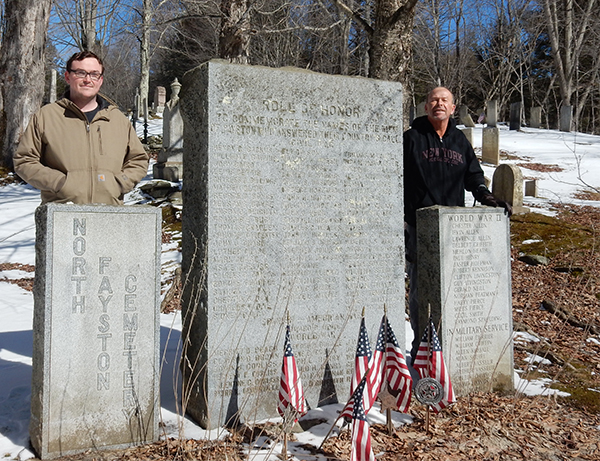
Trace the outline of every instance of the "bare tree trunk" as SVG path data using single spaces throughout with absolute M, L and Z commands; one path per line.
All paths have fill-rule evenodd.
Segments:
M 2 161 L 5 167 L 12 168 L 12 157 L 18 145 L 20 138 L 28 123 L 32 114 L 39 109 L 43 97 L 45 76 L 44 59 L 51 0 L 5 0 L 5 25 L 0 52 L 0 144 L 3 149 Z
M 250 4 L 249 0 L 222 0 L 221 5 L 221 9 L 223 16 L 221 31 L 219 41 L 219 57 L 228 59 L 232 62 L 243 64 L 248 64 L 248 52 L 250 40 L 250 31 L 249 10 Z
M 375 15 L 375 25 L 370 42 L 369 62 L 370 66 L 369 71 L 369 77 L 385 80 L 395 81 L 403 83 L 405 88 L 409 88 L 408 80 L 412 51 L 412 41 L 415 7 L 417 0 L 381 0 L 376 4 Z
M 97 0 L 83 0 L 79 5 L 81 26 L 80 30 L 81 34 L 81 50 L 88 50 L 99 54 L 99 50 L 97 50 L 96 35 L 96 29 L 95 25 L 97 14 Z
M 579 65 L 579 58 L 586 43 L 586 38 L 594 32 L 590 26 L 596 6 L 597 0 L 586 0 L 577 5 L 579 15 L 574 12 L 575 5 L 573 0 L 558 1 L 554 0 L 544 0 L 544 10 L 547 21 L 547 28 L 552 50 L 552 54 L 558 76 L 558 81 L 563 105 L 571 105 L 571 98 L 576 89 L 576 75 Z
M 142 27 L 140 39 L 140 81 L 139 92 L 141 100 L 141 106 L 145 108 L 149 101 L 149 90 L 150 68 L 150 38 L 152 13 L 151 8 L 151 0 L 143 0 L 142 17 Z

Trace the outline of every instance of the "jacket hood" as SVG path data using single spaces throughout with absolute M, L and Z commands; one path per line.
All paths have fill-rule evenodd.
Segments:
M 113 102 L 99 94 L 95 97 L 99 105 L 99 110 L 107 109 L 111 106 L 116 106 Z M 63 99 L 57 102 L 66 107 L 68 104 L 65 100 L 72 102 L 70 99 L 70 91 L 68 88 L 63 95 Z
M 429 120 L 427 115 L 416 118 L 411 125 L 414 129 L 420 132 L 434 132 L 433 127 Z M 444 136 L 448 133 L 454 128 L 456 127 L 456 123 L 453 117 L 449 117 L 449 123 Z

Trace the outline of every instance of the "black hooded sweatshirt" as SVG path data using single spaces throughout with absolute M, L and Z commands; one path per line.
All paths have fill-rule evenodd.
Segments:
M 416 210 L 434 205 L 453 206 L 465 206 L 465 189 L 473 192 L 481 185 L 485 185 L 484 173 L 470 143 L 463 133 L 457 128 L 452 118 L 444 135 L 440 138 L 425 115 L 414 120 L 411 129 L 405 132 L 403 137 L 404 167 L 404 221 L 410 225 L 416 226 Z

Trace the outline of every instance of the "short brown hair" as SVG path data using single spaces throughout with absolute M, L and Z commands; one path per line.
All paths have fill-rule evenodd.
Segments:
M 104 66 L 102 61 L 100 57 L 99 57 L 94 53 L 88 50 L 78 52 L 72 55 L 67 62 L 66 66 L 66 70 L 71 73 L 71 66 L 74 61 L 81 61 L 87 58 L 94 58 L 98 61 L 101 66 L 103 75 L 104 71 Z

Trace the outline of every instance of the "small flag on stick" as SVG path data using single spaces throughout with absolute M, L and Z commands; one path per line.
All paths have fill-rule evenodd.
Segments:
M 278 412 L 285 419 L 289 418 L 290 414 L 294 416 L 294 423 L 307 412 L 306 403 L 302 386 L 295 359 L 290 342 L 290 326 L 288 322 L 286 330 L 284 349 L 284 353 L 280 383 Z
M 370 430 L 364 406 L 364 401 L 363 394 L 365 390 L 366 379 L 362 379 L 352 396 L 353 405 L 352 418 L 351 456 L 350 461 L 374 461 L 375 459 L 371 446 Z
M 440 402 L 432 406 L 433 410 L 437 413 L 443 409 L 456 401 L 449 374 L 444 362 L 441 345 L 431 318 L 430 317 L 429 324 L 426 328 L 418 349 L 413 366 L 418 372 L 421 378 L 431 377 L 435 379 L 442 385 L 443 391 L 443 396 Z
M 388 388 L 396 393 L 396 408 L 399 412 L 406 413 L 410 405 L 411 400 L 412 378 L 404 356 L 402 353 L 396 337 L 386 316 L 384 316 L 386 324 L 386 351 L 384 368 L 385 372 L 385 380 L 388 384 Z
M 351 398 L 340 415 L 348 420 L 352 417 L 353 405 L 354 403 L 352 397 L 357 387 L 362 380 L 369 367 L 369 363 L 372 353 L 365 324 L 365 319 L 363 315 L 361 322 L 355 357 L 354 372 L 352 376 L 350 391 Z

